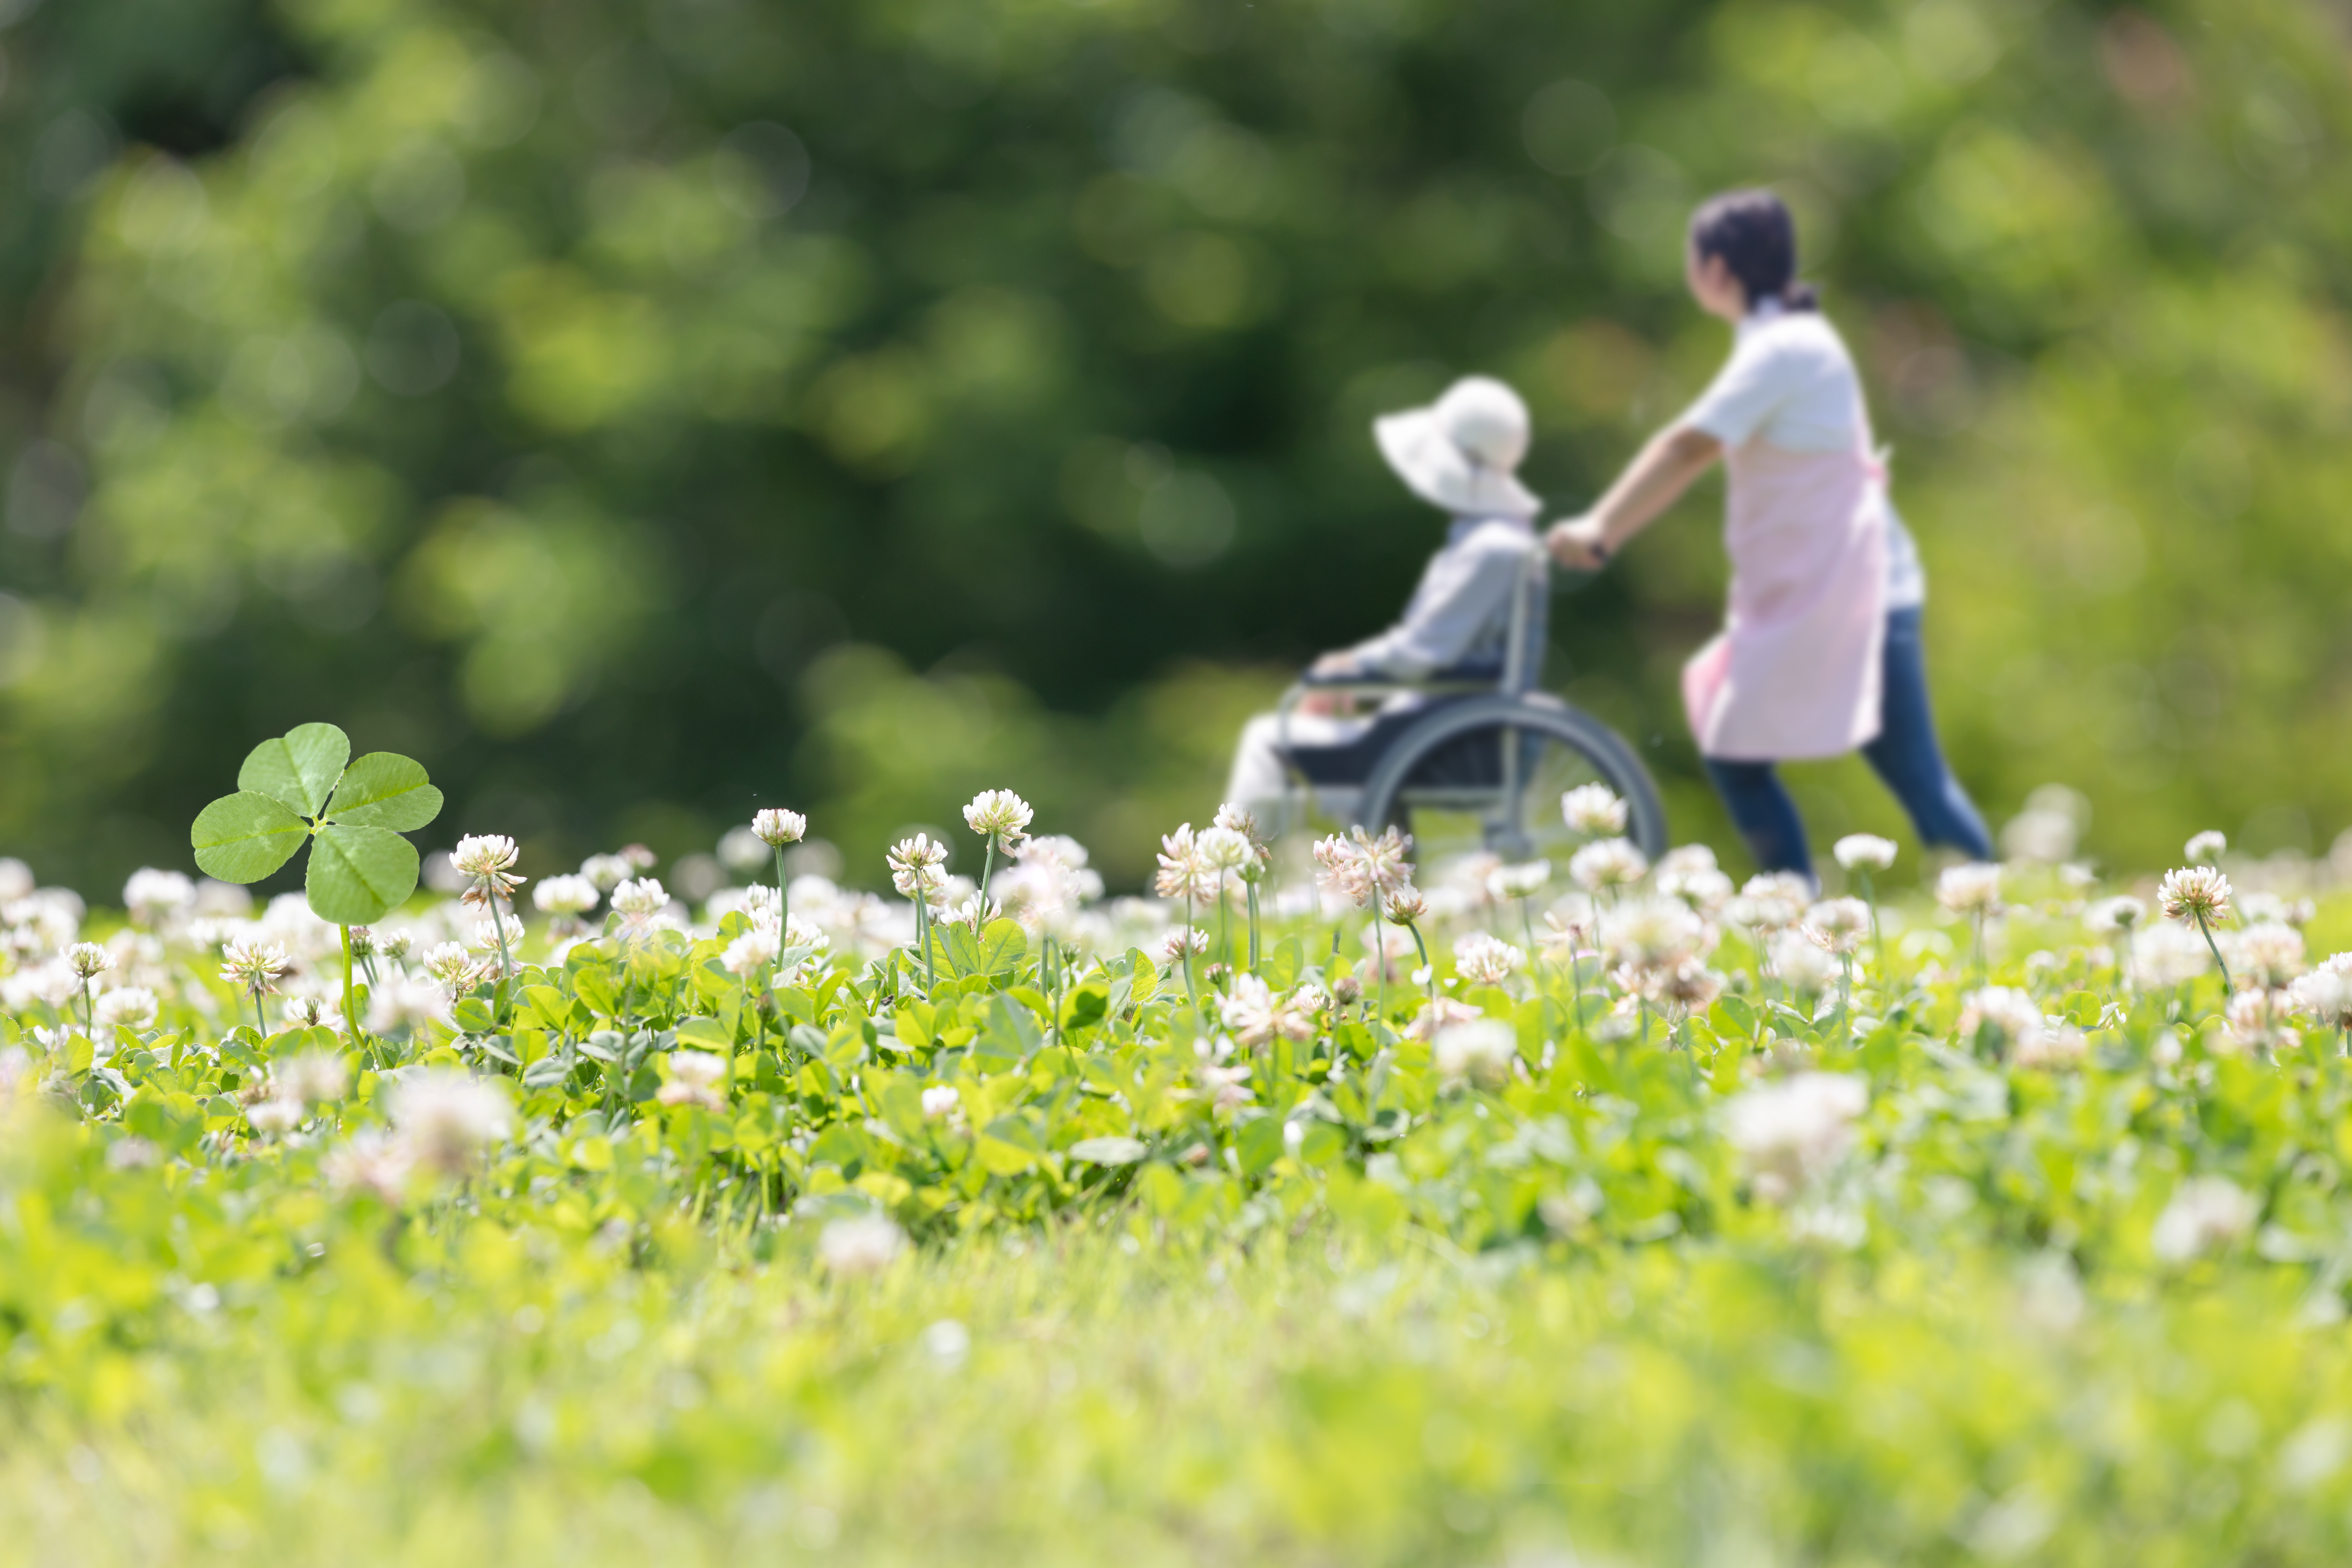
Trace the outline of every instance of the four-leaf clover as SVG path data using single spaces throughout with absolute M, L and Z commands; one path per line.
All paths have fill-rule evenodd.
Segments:
M 424 827 L 439 814 L 444 798 L 421 764 L 404 756 L 379 751 L 351 761 L 349 738 L 332 724 L 310 722 L 256 747 L 240 768 L 237 792 L 207 805 L 192 826 L 191 841 L 198 868 L 224 882 L 257 882 L 283 866 L 309 840 L 315 840 L 305 878 L 308 902 L 320 919 L 343 927 L 373 923 L 405 900 L 416 887 L 419 853 L 401 834 Z

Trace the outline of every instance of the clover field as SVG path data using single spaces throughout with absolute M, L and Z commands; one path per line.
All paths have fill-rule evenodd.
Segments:
M 1077 847 L 991 822 L 989 904 L 917 846 L 874 870 L 920 901 L 762 872 L 689 910 L 623 856 L 538 879 L 512 903 L 477 839 L 473 903 L 423 893 L 345 945 L 295 894 L 256 908 L 226 886 L 142 871 L 110 914 L 3 864 L 0 1135 L 0 1561 L 33 1563 L 1729 1563 L 2342 1562 L 2352 1549 L 2352 1078 L 2345 1056 L 2352 900 L 2220 859 L 2186 921 L 2070 867 L 1958 868 L 1874 904 L 1867 844 L 1837 899 L 1766 879 L 1738 888 L 1700 851 L 1651 866 L 1603 836 L 1560 867 L 1412 866 L 1402 843 L 1255 844 L 1246 823 L 1169 838 L 1159 900 L 1103 900 Z

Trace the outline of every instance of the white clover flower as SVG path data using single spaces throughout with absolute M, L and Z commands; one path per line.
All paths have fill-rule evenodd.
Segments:
M 1194 954 L 1205 953 L 1209 944 L 1209 934 L 1204 929 L 1179 925 L 1171 928 L 1160 938 L 1158 950 L 1166 963 L 1176 963 L 1188 952 Z
M 1255 848 L 1246 836 L 1235 829 L 1213 826 L 1198 834 L 1194 846 L 1202 861 L 1213 870 L 1222 873 L 1236 873 L 1252 865 L 1255 859 Z
M 2015 1058 L 2040 1053 L 2049 1024 L 2038 1003 L 2028 993 L 2010 987 L 1986 986 L 1965 997 L 1958 1031 L 1963 1045 L 1977 1039 L 1980 1030 L 1989 1031 L 1995 1037 L 1996 1047 L 2002 1055 Z
M 470 991 L 480 982 L 486 972 L 485 965 L 457 942 L 444 942 L 429 949 L 423 954 L 420 963 L 425 972 L 454 995 Z
M 583 862 L 578 874 L 586 879 L 601 892 L 608 892 L 633 876 L 635 868 L 631 859 L 620 854 L 602 854 L 592 856 Z
M 2025 1068 L 2056 1069 L 2079 1064 L 2087 1056 L 2088 1041 L 2083 1030 L 2065 1021 L 2049 1020 L 2031 1043 L 2021 1043 L 2016 1047 L 2012 1059 L 2015 1066 Z
M 1819 994 L 1838 983 L 1842 971 L 1830 955 L 1800 931 L 1786 929 L 1770 933 L 1765 940 L 1765 953 L 1772 973 L 1790 988 L 1811 994 Z
M 1797 1197 L 1831 1169 L 1853 1143 L 1853 1123 L 1868 1109 L 1868 1088 L 1863 1079 L 1850 1075 L 1805 1072 L 1779 1083 L 1744 1091 L 1727 1102 L 1724 1111 L 1727 1140 L 1740 1155 L 1758 1197 L 1783 1205 Z
M 955 1085 L 933 1085 L 923 1089 L 920 1098 L 921 1111 L 926 1120 L 946 1120 L 959 1115 L 961 1110 L 960 1090 Z
M 1561 796 L 1561 809 L 1564 822 L 1571 830 L 1592 837 L 1614 837 L 1623 834 L 1628 818 L 1628 805 L 1605 785 L 1595 782 L 1569 790 Z
M 2191 866 L 2215 866 L 2227 847 L 2227 837 L 2218 830 L 2204 830 L 2189 838 L 2184 847 L 2184 859 Z
M 0 905 L 10 904 L 28 897 L 36 890 L 37 883 L 33 873 L 24 861 L 14 858 L 0 858 Z
M 1527 955 L 1523 949 L 1482 931 L 1474 931 L 1456 941 L 1454 947 L 1456 973 L 1465 984 L 1500 986 L 1525 966 Z
M 669 897 L 662 883 L 655 879 L 648 877 L 621 882 L 611 891 L 610 901 L 613 910 L 624 915 L 634 925 L 645 925 L 668 907 Z
M 115 968 L 116 961 L 114 953 L 103 944 L 83 942 L 72 944 L 66 952 L 67 963 L 76 975 L 85 982 Z
M 541 880 L 532 896 L 534 906 L 542 912 L 563 919 L 575 919 L 593 909 L 602 896 L 596 884 L 585 876 L 575 874 L 561 874 Z
M 887 861 L 892 875 L 893 887 L 904 897 L 919 901 L 928 901 L 928 896 L 943 889 L 947 847 L 920 832 L 898 843 L 887 854 Z
M 404 975 L 389 975 L 369 992 L 368 1027 L 373 1033 L 388 1035 L 406 1030 L 413 1036 L 429 1025 L 450 1025 L 451 993 L 431 980 Z
M 1451 1027 L 1481 1020 L 1485 1016 L 1480 1008 L 1448 996 L 1440 995 L 1426 1002 L 1406 1029 L 1406 1037 L 1433 1044 L 1439 1034 Z
M 2291 1003 L 2296 1011 L 2313 1019 L 2319 1027 L 2338 1030 L 2352 1029 L 2352 952 L 2332 955 L 2317 970 L 2294 981 L 2288 990 Z
M 1884 870 L 1892 867 L 1899 852 L 1895 843 L 1882 837 L 1865 833 L 1857 833 L 1840 837 L 1833 846 L 1832 854 L 1838 865 L 1847 870 Z
M 1801 928 L 1806 935 L 1824 951 L 1840 956 L 1857 951 L 1870 931 L 1870 907 L 1859 899 L 1842 898 L 1817 902 L 1806 912 Z
M 2204 942 L 2179 926 L 2160 924 L 2142 927 L 2132 937 L 2129 949 L 2129 970 L 2135 984 L 2148 989 L 2166 989 L 2183 984 L 2207 971 L 2211 959 Z
M 326 1051 L 305 1051 L 283 1064 L 282 1076 L 273 1073 L 273 1081 L 282 1081 L 282 1093 L 304 1102 L 314 1104 L 341 1100 L 348 1089 L 349 1070 L 343 1057 Z
M 802 841 L 806 833 L 806 819 L 803 814 L 781 808 L 764 808 L 756 813 L 751 826 L 755 835 L 772 848 Z
M 2145 922 L 2148 908 L 2142 900 L 2128 895 L 2117 895 L 2094 904 L 2084 911 L 2084 921 L 2088 930 L 2104 934 L 2128 932 L 2139 928 Z
M 1160 848 L 1156 857 L 1157 867 L 1153 890 L 1162 899 L 1198 901 L 1213 900 L 1218 894 L 1221 876 L 1202 852 L 1198 837 L 1189 823 L 1181 825 L 1174 832 L 1162 836 Z
M 779 932 L 772 928 L 755 925 L 752 929 L 730 942 L 721 953 L 721 964 L 730 974 L 748 982 L 763 975 L 777 963 L 783 944 Z
M 2226 875 L 2209 866 L 2195 865 L 2168 871 L 2158 887 L 2158 904 L 2167 917 L 2186 924 L 2221 924 L 2230 919 L 2231 889 Z
M 1666 970 L 1652 972 L 1643 977 L 1643 994 L 1678 1017 L 1706 1011 L 1720 995 L 1727 984 L 1727 977 L 1697 958 L 1688 958 Z
M 2289 992 L 2242 986 L 2234 991 L 2225 1010 L 2224 1037 L 2232 1044 L 2252 1050 L 2273 1051 L 2292 1048 L 2297 1039 L 2289 1021 L 2294 1011 L 2294 1001 Z
M 1393 826 L 1386 828 L 1376 837 L 1369 835 L 1360 826 L 1351 829 L 1349 842 L 1359 860 L 1362 876 L 1372 889 L 1383 898 L 1398 894 L 1412 884 L 1414 868 L 1411 859 L 1412 838 Z
M 1258 822 L 1252 812 L 1237 803 L 1229 802 L 1221 805 L 1213 822 L 1213 827 L 1240 833 L 1252 848 L 1251 862 L 1240 869 L 1240 875 L 1246 883 L 1260 880 L 1272 863 L 1272 851 L 1262 835 Z
M 478 835 L 462 837 L 449 857 L 454 869 L 470 881 L 464 901 L 478 907 L 486 907 L 493 900 L 504 901 L 527 879 L 509 871 L 520 855 L 513 838 L 499 835 Z
M 817 1248 L 817 1259 L 829 1272 L 843 1278 L 870 1277 L 886 1271 L 907 1248 L 907 1234 L 892 1220 L 881 1215 L 831 1220 L 821 1233 Z
M 964 809 L 964 819 L 972 833 L 1010 848 L 1019 843 L 1034 816 L 1032 806 L 1010 790 L 982 791 Z
M 1551 879 L 1553 868 L 1549 859 L 1538 858 L 1531 861 L 1497 867 L 1486 877 L 1486 888 L 1490 897 L 1497 900 L 1530 898 L 1542 891 Z
M 505 1096 L 488 1082 L 459 1070 L 441 1068 L 408 1068 L 394 1080 L 388 1100 L 390 1118 L 416 1163 L 453 1175 L 469 1171 L 489 1149 L 504 1141 L 509 1132 L 510 1116 Z
M 1518 1052 L 1516 1029 L 1501 1020 L 1479 1017 L 1449 1025 L 1436 1031 L 1432 1043 L 1432 1062 L 1442 1078 L 1451 1082 L 1467 1081 L 1482 1088 L 1496 1088 L 1508 1081 Z
M 1581 895 L 1572 895 L 1573 902 L 1565 899 L 1545 914 L 1546 930 L 1538 940 L 1545 952 L 1557 960 L 1570 960 L 1581 951 L 1592 948 L 1597 941 L 1599 912 L 1591 900 Z
M 134 871 L 127 880 L 122 894 L 126 912 L 135 924 L 152 929 L 173 921 L 194 910 L 197 893 L 193 880 L 179 871 L 144 868 Z
M 1399 927 L 1412 927 L 1426 917 L 1429 911 L 1428 901 L 1420 891 L 1408 883 L 1396 890 L 1385 902 L 1382 909 L 1383 919 Z
M 1681 899 L 1701 913 L 1711 917 L 1726 912 L 1734 901 L 1737 889 L 1729 877 L 1712 866 L 1667 872 L 1662 866 L 1655 881 L 1660 891 Z
M 331 1186 L 341 1192 L 367 1191 L 385 1203 L 398 1205 L 405 1196 L 409 1178 L 416 1164 L 415 1153 L 404 1141 L 389 1137 L 373 1128 L 362 1131 L 323 1161 L 322 1171 Z
M 222 951 L 221 980 L 257 995 L 273 994 L 279 980 L 291 972 L 292 964 L 282 946 L 238 937 L 228 942 Z
M 338 1007 L 326 997 L 316 994 L 297 994 L 287 998 L 282 1007 L 282 1014 L 289 1028 L 305 1028 L 333 1025 L 337 1022 Z
M 2233 983 L 2239 987 L 2269 990 L 2284 989 L 2305 972 L 2305 945 L 2301 931 L 2277 921 L 2247 925 L 2236 934 L 2229 948 Z
M 687 1049 L 670 1051 L 667 1058 L 671 1076 L 656 1093 L 656 1100 L 664 1105 L 698 1104 L 712 1110 L 724 1109 L 725 1100 L 721 1088 L 730 1066 L 725 1058 L 713 1053 Z
M 281 1137 L 298 1128 L 305 1118 L 305 1108 L 299 1100 L 285 1098 L 271 1094 L 247 1107 L 246 1115 L 249 1127 L 257 1134 L 267 1137 Z
M 1945 908 L 1964 914 L 1990 915 L 2000 911 L 2002 872 L 1998 864 L 1973 862 L 1947 867 L 1938 878 L 1935 897 Z
M 988 924 L 1004 917 L 1002 902 L 986 899 L 975 892 L 960 902 L 936 910 L 938 918 L 950 924 L 963 924 L 977 932 Z
M 1699 953 L 1707 940 L 1706 922 L 1678 900 L 1653 897 L 1628 901 L 1604 913 L 1600 923 L 1600 944 L 1612 964 L 1636 972 L 1667 970 Z
M 145 987 L 127 986 L 107 991 L 99 996 L 94 1005 L 94 1016 L 98 1026 L 135 1033 L 153 1027 L 159 1015 L 159 1002 L 153 991 Z
M 2256 1200 L 2228 1179 L 2218 1176 L 2198 1176 L 2182 1181 L 2156 1222 L 2151 1236 L 2152 1248 L 2158 1260 L 2179 1265 L 2213 1252 L 2224 1250 L 2251 1233 L 2261 1211 Z
M 1636 883 L 1648 872 L 1648 863 L 1638 847 L 1624 838 L 1613 838 L 1585 845 L 1571 857 L 1569 868 L 1571 879 L 1587 891 L 1595 893 Z
M 1811 889 L 1804 878 L 1793 872 L 1780 871 L 1753 876 L 1725 911 L 1728 920 L 1759 932 L 1778 931 L 1798 924 L 1811 901 Z

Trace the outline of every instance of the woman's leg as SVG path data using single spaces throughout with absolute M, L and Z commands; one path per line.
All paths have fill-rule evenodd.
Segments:
M 1771 763 L 1725 761 L 1708 758 L 1702 762 L 1738 830 L 1762 871 L 1794 871 L 1812 881 L 1813 874 L 1804 827 L 1793 803 Z
M 1881 735 L 1864 748 L 1864 755 L 1905 808 L 1927 846 L 1956 848 L 1976 860 L 1990 860 L 1995 853 L 1983 820 L 1942 756 L 1935 731 L 1925 672 L 1920 609 L 1914 607 L 1889 612 L 1885 648 Z

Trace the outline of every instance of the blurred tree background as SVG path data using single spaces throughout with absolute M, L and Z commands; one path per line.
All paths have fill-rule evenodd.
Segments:
M 857 868 L 980 786 L 1014 785 L 1131 885 L 1162 827 L 1213 809 L 1233 728 L 1302 660 L 1392 616 L 1440 528 L 1380 467 L 1367 421 L 1475 368 L 1514 378 L 1538 413 L 1533 484 L 1571 511 L 1712 372 L 1727 336 L 1679 294 L 1679 228 L 1694 199 L 1731 184 L 1771 183 L 1799 209 L 1812 275 L 1857 350 L 1932 578 L 1928 627 L 1948 746 L 1996 817 L 2049 780 L 2087 793 L 2092 852 L 2136 868 L 2217 825 L 2252 848 L 2322 850 L 2352 814 L 2352 479 L 2345 13 L 2308 0 L 2125 8 L 2058 0 L 1654 1 L 1634 6 L 1430 0 L 0 0 L 0 140 L 14 174 L 1 215 L 0 845 L 101 895 L 136 863 L 184 864 L 186 822 L 257 738 L 318 717 L 425 760 L 453 797 L 443 830 L 514 832 L 538 873 L 630 837 L 679 855 L 768 802 L 802 805 Z M 1674 695 L 1675 668 L 1715 624 L 1724 573 L 1712 486 L 1555 616 L 1556 682 L 1645 744 L 1685 836 L 1729 841 L 1697 778 Z M 1896 824 L 1866 772 L 1843 763 L 1796 770 L 1817 833 Z

